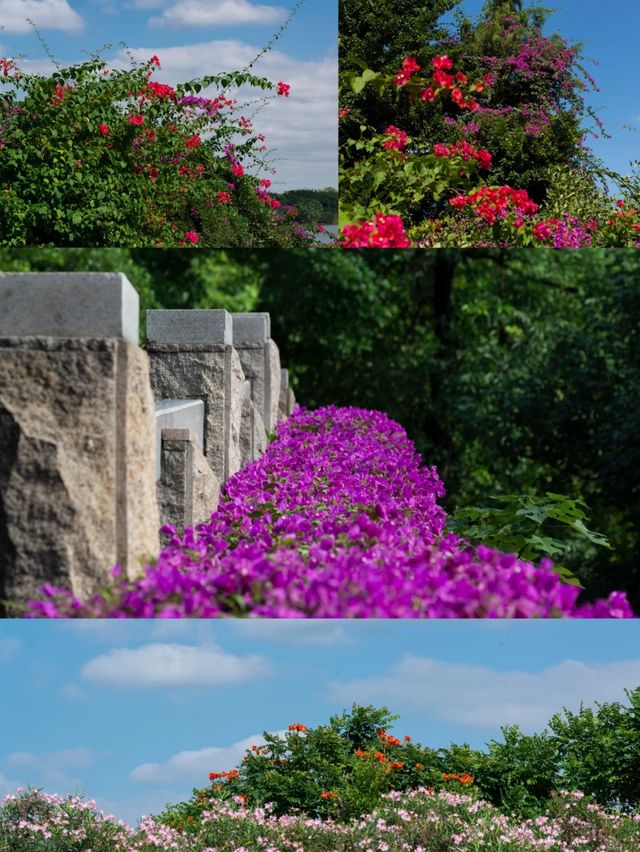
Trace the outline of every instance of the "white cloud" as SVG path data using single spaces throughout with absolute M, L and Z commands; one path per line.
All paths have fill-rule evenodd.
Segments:
M 70 749 L 47 753 L 16 752 L 7 756 L 6 763 L 15 767 L 37 767 L 44 768 L 48 771 L 60 771 L 70 769 L 82 769 L 93 765 L 94 757 L 92 750 L 83 747 L 79 747 L 74 749 Z
M 607 663 L 589 663 L 567 660 L 538 672 L 510 671 L 495 671 L 485 667 L 455 663 L 446 663 L 432 659 L 406 655 L 388 674 L 344 683 L 332 683 L 329 688 L 330 697 L 336 700 L 361 703 L 386 704 L 399 712 L 404 708 L 415 708 L 431 713 L 435 717 L 477 728 L 497 730 L 501 725 L 518 724 L 525 730 L 541 730 L 552 715 L 564 708 L 577 709 L 581 702 L 588 706 L 597 701 L 623 701 L 625 688 L 632 689 L 640 684 L 640 659 Z
M 20 781 L 11 779 L 5 775 L 0 771 L 0 797 L 3 797 L 8 794 L 13 794 L 20 785 Z
M 297 619 L 265 619 L 251 618 L 249 619 L 235 619 L 230 622 L 235 632 L 239 638 L 274 642 L 292 647 L 307 646 L 341 646 L 354 644 L 354 640 L 342 624 L 325 620 Z
M 89 661 L 83 668 L 82 675 L 88 680 L 119 686 L 141 688 L 192 685 L 217 685 L 238 682 L 270 673 L 270 664 L 265 659 L 255 655 L 244 657 L 229 654 L 212 644 L 204 647 L 162 643 L 151 643 L 136 649 L 114 649 Z
M 21 643 L 19 639 L 10 637 L 0 640 L 0 664 L 7 662 L 17 653 L 21 646 Z
M 248 0 L 181 0 L 165 10 L 160 17 L 152 17 L 149 22 L 153 26 L 169 26 L 188 27 L 221 26 L 249 24 L 265 24 L 282 22 L 286 17 L 287 11 L 281 7 L 253 3 Z
M 0 23 L 6 32 L 21 34 L 31 32 L 32 28 L 26 19 L 30 18 L 40 29 L 55 29 L 70 32 L 76 32 L 83 29 L 85 21 L 70 5 L 68 0 L 0 0 Z
M 265 742 L 263 736 L 255 734 L 226 747 L 209 747 L 193 751 L 181 751 L 172 756 L 165 763 L 145 763 L 134 768 L 129 775 L 130 780 L 137 783 L 155 785 L 184 781 L 188 781 L 197 786 L 204 786 L 210 772 L 217 772 L 230 770 L 238 765 L 246 751 L 254 744 L 260 746 Z M 285 731 L 278 731 L 274 733 L 282 735 Z
M 72 700 L 87 700 L 87 694 L 77 684 L 69 683 L 60 688 L 60 694 L 65 698 Z

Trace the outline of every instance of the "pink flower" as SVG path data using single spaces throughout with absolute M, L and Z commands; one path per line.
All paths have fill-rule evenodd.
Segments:
M 158 57 L 159 56 L 154 55 L 149 59 L 149 64 L 154 64 L 159 67 L 160 67 L 160 61 Z
M 236 163 L 232 165 L 231 169 L 234 176 L 240 176 L 244 175 L 244 171 L 243 167 L 240 163 Z
M 194 231 L 187 231 L 185 234 L 185 239 L 189 242 L 196 245 L 199 241 L 199 235 Z
M 222 191 L 217 192 L 217 198 L 218 202 L 222 205 L 227 204 L 232 202 L 232 196 L 228 192 Z
M 108 136 L 110 133 L 110 129 L 108 125 L 103 123 L 102 123 L 98 125 L 98 129 L 100 133 L 104 136 Z
M 290 92 L 290 85 L 280 81 L 277 84 L 277 95 L 282 96 L 288 97 Z

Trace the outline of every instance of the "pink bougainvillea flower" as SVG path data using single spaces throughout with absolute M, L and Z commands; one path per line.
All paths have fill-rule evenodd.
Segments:
M 282 96 L 288 97 L 290 92 L 290 85 L 280 81 L 277 84 L 277 95 Z
M 130 115 L 128 118 L 129 123 L 133 125 L 139 126 L 143 124 L 145 120 L 145 115 L 139 114 L 137 115 Z
M 376 212 L 374 222 L 363 222 L 352 225 L 346 225 L 342 231 L 342 248 L 407 248 L 411 245 L 404 231 L 404 227 L 401 218 L 393 215 L 387 216 Z
M 185 146 L 188 148 L 195 148 L 199 147 L 202 143 L 201 137 L 197 133 L 188 138 L 185 142 Z
M 229 193 L 224 191 L 219 191 L 216 196 L 219 204 L 228 204 L 232 202 L 232 197 Z
M 200 239 L 198 234 L 194 231 L 187 231 L 184 236 L 187 241 L 193 244 L 197 244 Z
M 242 165 L 237 162 L 233 164 L 232 165 L 231 169 L 234 176 L 240 176 L 244 175 L 244 169 Z
M 160 67 L 160 61 L 157 55 L 153 55 L 149 60 L 149 64 L 153 64 L 159 67 Z
M 98 129 L 100 133 L 104 136 L 108 136 L 110 133 L 110 129 L 108 125 L 103 123 L 102 123 L 98 125 Z

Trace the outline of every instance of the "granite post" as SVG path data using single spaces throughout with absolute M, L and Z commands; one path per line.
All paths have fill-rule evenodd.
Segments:
M 245 377 L 251 382 L 251 398 L 260 412 L 267 432 L 273 432 L 278 420 L 280 389 L 280 361 L 278 348 L 270 336 L 270 317 L 268 313 L 233 313 L 233 344 L 239 355 Z
M 147 356 L 138 346 L 138 295 L 126 277 L 116 273 L 0 273 L 0 598 L 23 605 L 45 583 L 67 587 L 80 597 L 89 596 L 110 580 L 110 568 L 117 564 L 131 577 L 141 573 L 145 560 L 157 554 L 159 521 L 155 491 L 154 461 L 155 453 L 154 408 L 150 387 Z
M 232 316 L 224 310 L 149 310 L 147 314 L 147 351 L 150 357 L 151 385 L 156 402 L 166 399 L 201 399 L 204 404 L 204 454 L 212 470 L 222 483 L 241 467 L 240 437 L 242 410 L 242 387 L 245 379 L 239 357 L 232 344 Z

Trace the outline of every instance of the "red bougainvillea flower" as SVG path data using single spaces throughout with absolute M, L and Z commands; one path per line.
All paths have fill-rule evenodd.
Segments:
M 277 84 L 277 95 L 282 96 L 288 97 L 290 92 L 290 85 L 280 81 Z
M 128 120 L 130 124 L 139 126 L 143 124 L 145 120 L 144 115 L 140 114 L 138 115 L 133 115 L 129 116 Z
M 202 143 L 201 137 L 197 133 L 185 140 L 185 146 L 188 148 L 195 148 L 199 147 Z
M 461 157 L 466 160 L 472 159 L 476 159 L 480 167 L 487 170 L 491 168 L 492 162 L 492 155 L 485 149 L 477 149 L 472 145 L 466 141 L 461 141 L 451 145 L 439 143 L 433 146 L 433 153 L 437 158 L 448 157 Z
M 187 241 L 193 244 L 197 244 L 199 241 L 199 235 L 194 231 L 187 231 L 184 236 Z
M 240 176 L 244 175 L 244 170 L 243 166 L 239 163 L 233 163 L 231 169 L 234 176 Z
M 401 69 L 397 73 L 393 81 L 396 86 L 402 86 L 406 84 L 414 73 L 415 74 L 421 69 L 415 57 L 407 57 L 403 60 Z
M 153 64 L 159 67 L 160 67 L 160 61 L 157 55 L 154 55 L 149 59 L 148 64 Z
M 514 210 L 518 218 L 535 213 L 538 209 L 538 205 L 530 199 L 526 190 L 516 190 L 506 185 L 501 187 L 483 187 L 467 196 L 460 195 L 450 199 L 450 205 L 461 209 L 467 206 L 475 208 L 475 212 L 490 225 L 494 224 L 496 220 L 506 218 L 510 209 Z
M 220 205 L 228 204 L 232 202 L 232 197 L 229 193 L 224 191 L 219 191 L 216 196 L 218 201 Z
M 342 232 L 342 248 L 361 248 L 365 247 L 386 248 L 405 248 L 410 247 L 410 243 L 404 231 L 402 220 L 397 216 L 385 216 L 380 213 L 375 213 L 375 222 L 363 222 L 352 225 L 346 225 Z
M 432 62 L 433 68 L 437 70 L 448 70 L 453 67 L 453 63 L 451 59 L 446 55 L 441 55 L 443 56 L 433 57 Z
M 395 126 L 391 125 L 386 128 L 385 134 L 391 137 L 382 144 L 385 149 L 395 149 L 401 151 L 407 146 L 407 134 Z
M 102 123 L 98 125 L 98 129 L 100 133 L 104 136 L 108 136 L 110 133 L 110 129 L 108 125 L 103 123 Z
M 350 108 L 339 108 L 338 113 L 339 118 L 345 117 L 346 115 L 350 114 L 351 110 Z

